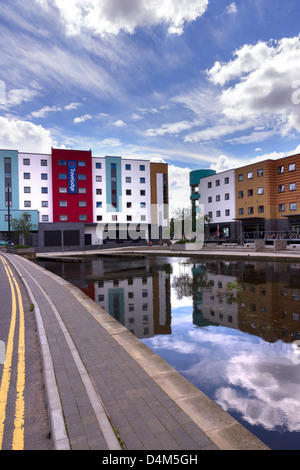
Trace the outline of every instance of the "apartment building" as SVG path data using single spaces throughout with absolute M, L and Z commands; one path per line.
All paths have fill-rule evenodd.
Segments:
M 0 238 L 8 239 L 8 219 L 18 218 L 23 212 L 27 212 L 29 218 L 39 234 L 38 246 L 47 248 L 91 245 L 100 244 L 114 234 L 116 239 L 122 241 L 130 235 L 128 228 L 132 224 L 138 225 L 137 238 L 148 240 L 151 235 L 150 226 L 158 224 L 167 227 L 169 222 L 168 205 L 168 165 L 155 163 L 145 160 L 124 159 L 117 156 L 94 157 L 91 151 L 59 149 L 52 149 L 51 154 L 27 153 L 0 149 Z M 155 214 L 151 210 L 152 201 L 156 201 Z M 105 230 L 108 224 L 116 229 L 111 232 Z M 10 202 L 8 211 L 8 197 Z
M 236 210 L 235 179 L 235 170 L 226 171 L 218 174 L 214 171 L 196 171 L 191 173 L 190 178 L 192 209 L 197 211 L 200 205 L 204 205 L 204 210 L 210 221 L 207 230 L 206 237 L 212 237 L 229 238 L 235 236 L 236 222 L 235 224 Z
M 248 239 L 300 236 L 300 153 L 276 160 L 267 160 L 217 174 L 213 172 L 207 175 L 208 170 L 202 170 L 191 173 L 190 180 L 192 208 L 197 210 L 197 204 L 203 204 L 205 213 L 211 219 L 207 229 L 206 238 L 231 239 L 244 241 Z

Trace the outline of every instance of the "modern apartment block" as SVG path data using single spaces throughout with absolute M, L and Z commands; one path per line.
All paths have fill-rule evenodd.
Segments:
M 93 157 L 92 151 L 52 149 L 51 154 L 25 153 L 8 150 L 0 150 L 0 239 L 8 239 L 8 217 L 10 212 L 10 220 L 20 217 L 25 211 L 38 234 L 38 246 L 47 248 L 94 245 L 101 244 L 114 235 L 119 242 L 129 238 L 128 226 L 133 225 L 138 226 L 137 237 L 148 240 L 151 235 L 150 225 L 168 226 L 169 221 L 168 206 L 168 165 L 143 160 L 125 159 L 117 156 Z M 156 200 L 155 213 L 151 210 L 151 203 Z M 113 231 L 107 232 L 107 224 Z M 8 211 L 8 197 L 10 202 Z
M 190 178 L 192 209 L 197 211 L 200 205 L 204 205 L 204 212 L 210 218 L 209 229 L 207 232 L 207 237 L 217 237 L 226 238 L 235 236 L 236 225 L 235 221 L 236 213 L 235 175 L 235 171 L 231 170 L 220 173 L 210 170 L 199 170 L 191 173 Z
M 192 208 L 197 208 L 197 204 L 203 204 L 205 214 L 209 215 L 211 220 L 207 229 L 207 237 L 244 241 L 245 239 L 294 237 L 298 238 L 300 234 L 300 155 L 298 154 L 276 160 L 267 160 L 217 174 L 205 174 L 205 169 L 191 173 L 190 179 Z

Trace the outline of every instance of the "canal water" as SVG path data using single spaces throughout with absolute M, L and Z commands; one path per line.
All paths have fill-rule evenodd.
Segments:
M 68 263 L 40 261 L 39 264 L 77 286 L 190 381 L 266 444 L 273 450 L 300 450 L 300 264 L 265 262 L 221 261 L 186 258 L 164 258 L 126 259 L 105 257 L 89 259 L 81 263 Z

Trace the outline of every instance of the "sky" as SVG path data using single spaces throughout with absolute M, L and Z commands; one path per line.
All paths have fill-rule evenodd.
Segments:
M 275 159 L 300 152 L 300 0 L 159 0 L 11 0 L 2 3 L 0 17 L 0 148 L 39 153 L 51 153 L 51 147 L 92 151 L 94 156 L 112 155 L 169 163 L 170 210 L 189 206 L 189 174 L 191 170 L 211 168 L 219 172 L 269 158 Z

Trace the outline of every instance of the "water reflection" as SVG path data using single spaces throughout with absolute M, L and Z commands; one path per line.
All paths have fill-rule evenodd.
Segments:
M 273 449 L 299 449 L 300 415 L 299 393 L 300 387 L 300 366 L 292 362 L 293 342 L 300 338 L 300 264 L 290 265 L 283 263 L 266 262 L 212 261 L 200 262 L 196 259 L 90 259 L 81 264 L 41 262 L 45 267 L 76 285 L 205 393 Z

